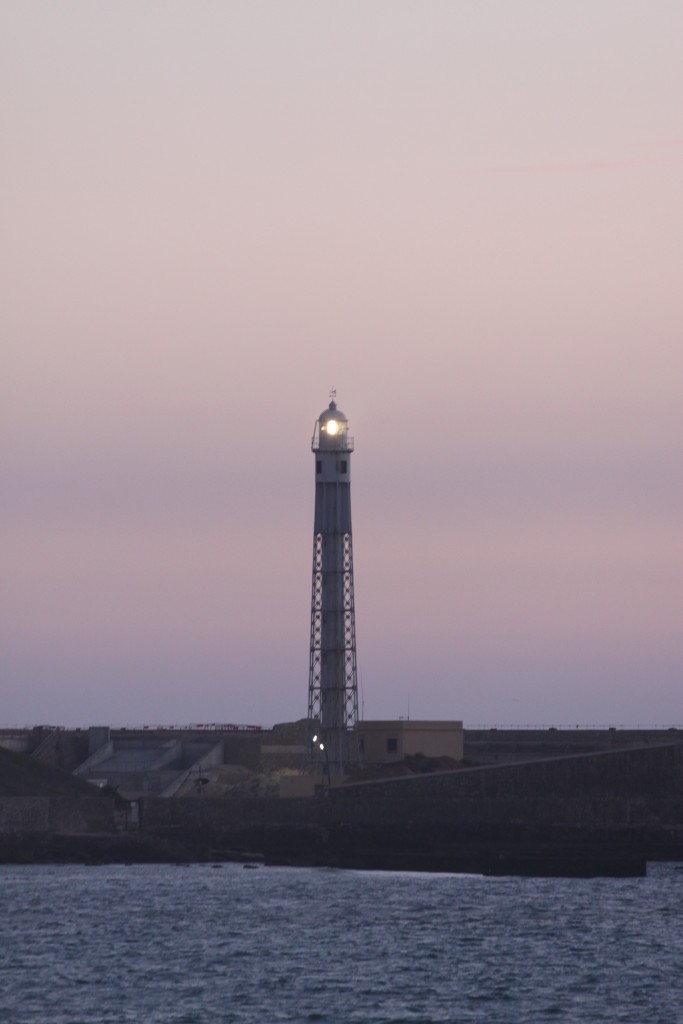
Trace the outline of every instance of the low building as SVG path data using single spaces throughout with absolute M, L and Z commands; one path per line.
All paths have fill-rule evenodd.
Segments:
M 420 754 L 426 757 L 448 757 L 460 762 L 463 758 L 463 721 L 425 720 L 400 719 L 381 721 L 363 720 L 358 724 L 364 765 L 389 763 L 403 760 L 407 756 Z

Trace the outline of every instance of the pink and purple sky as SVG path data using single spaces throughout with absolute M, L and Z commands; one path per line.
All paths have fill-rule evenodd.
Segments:
M 2 448 L 1 724 L 274 723 L 306 714 L 313 498 L 312 427 L 333 386 L 356 439 L 352 486 L 359 664 L 364 717 L 463 718 L 466 724 L 681 724 L 683 305 L 683 3 L 612 0 L 414 0 L 127 2 L 5 0 L 0 8 Z

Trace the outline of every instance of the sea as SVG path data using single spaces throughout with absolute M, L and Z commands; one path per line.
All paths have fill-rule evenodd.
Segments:
M 7 1024 L 275 1024 L 281 1022 L 324 1022 L 328 1024 L 470 1024 L 546 1024 L 550 1022 L 660 1024 L 683 1023 L 683 864 L 652 864 L 645 878 L 576 880 L 356 871 L 215 864 L 188 865 L 0 866 L 0 1023 Z

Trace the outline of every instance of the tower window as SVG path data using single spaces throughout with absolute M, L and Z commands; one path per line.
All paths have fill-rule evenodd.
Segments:
M 322 471 L 322 461 L 320 460 L 316 460 L 316 473 L 321 475 Z
M 339 472 L 344 473 L 348 472 L 347 471 L 347 460 L 340 460 L 339 465 Z
M 388 738 L 386 743 L 387 753 L 397 753 L 397 739 L 392 737 Z

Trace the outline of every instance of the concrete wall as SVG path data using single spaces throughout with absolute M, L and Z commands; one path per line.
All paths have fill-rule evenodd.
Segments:
M 307 746 L 303 744 L 261 744 L 260 768 L 262 772 L 272 772 L 284 769 L 300 770 L 304 762 Z
M 107 726 L 93 726 L 88 728 L 88 750 L 89 756 L 93 755 L 110 741 L 110 728 Z
M 683 740 L 683 731 L 675 728 L 665 729 L 625 729 L 621 728 L 591 729 L 580 728 L 570 729 L 549 728 L 514 728 L 464 729 L 464 758 L 469 763 L 508 763 L 514 761 L 524 761 L 534 758 L 544 759 L 549 757 L 664 744 Z
M 406 812 L 420 819 L 446 814 L 457 820 L 573 823 L 629 823 L 665 820 L 683 827 L 683 744 L 564 757 L 540 761 L 476 768 L 343 786 L 328 795 L 330 800 L 351 805 L 354 801 L 373 808 L 372 814 L 382 814 L 381 805 L 386 803 L 393 815 L 395 805 L 404 805 Z
M 96 770 L 98 765 L 110 758 L 114 752 L 114 744 L 112 739 L 97 748 L 87 759 L 74 770 L 73 774 L 78 777 L 87 778 L 92 771 Z
M 174 773 L 171 779 L 156 791 L 165 798 L 173 796 L 193 774 L 198 777 L 200 773 L 224 763 L 224 743 L 220 739 L 214 746 L 207 750 L 207 743 L 191 742 L 183 743 L 183 764 L 186 766 L 183 771 Z
M 160 743 L 172 740 L 181 740 L 187 743 L 197 742 L 212 743 L 223 741 L 225 763 L 243 765 L 253 771 L 257 771 L 259 767 L 261 741 L 265 742 L 270 734 L 268 730 L 256 731 L 235 731 L 179 729 L 175 730 L 163 729 L 112 729 L 112 737 L 116 742 L 133 740 L 137 741 L 142 740 Z
M 57 833 L 62 834 L 76 834 L 96 831 L 109 832 L 115 828 L 115 813 L 113 801 L 103 797 L 0 797 L 0 835 Z
M 20 833 L 43 833 L 48 831 L 50 827 L 50 797 L 0 797 L 0 834 L 4 835 Z
M 446 825 L 500 823 L 520 825 L 595 826 L 662 826 L 683 831 L 683 744 L 672 746 L 574 757 L 506 766 L 468 769 L 343 786 L 331 789 L 324 797 L 280 799 L 224 799 L 220 801 L 160 800 L 143 801 L 143 826 L 172 828 L 185 827 L 220 829 L 239 827 L 318 823 L 322 827 L 332 822 L 376 825 L 435 823 Z
M 201 767 L 207 768 L 224 764 L 224 742 L 220 738 L 218 741 L 212 744 L 206 742 L 192 741 L 183 741 L 182 748 L 182 767 L 189 770 L 193 769 L 197 770 Z

